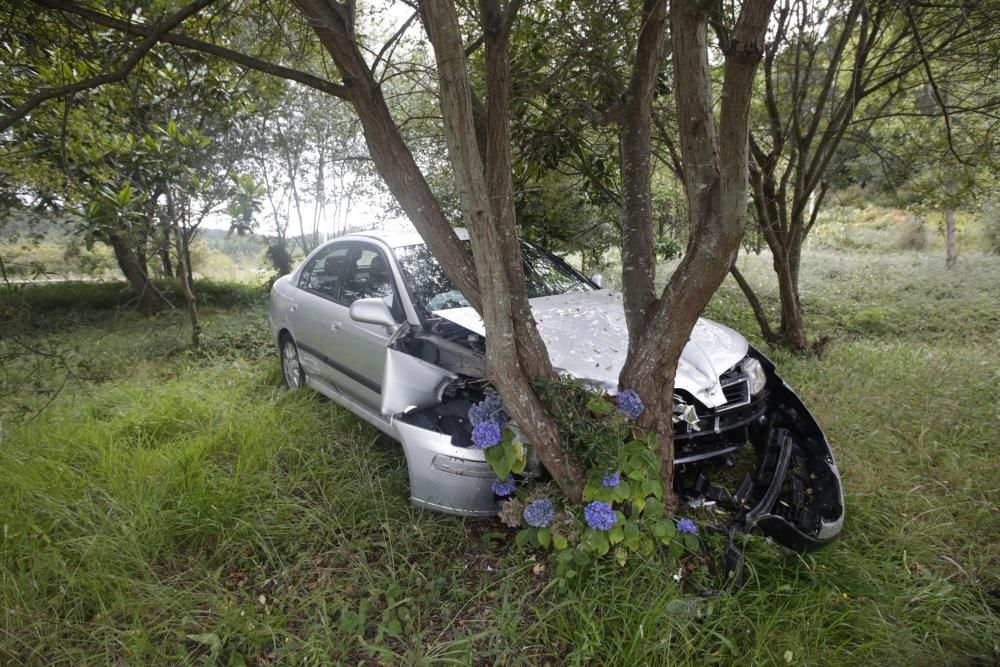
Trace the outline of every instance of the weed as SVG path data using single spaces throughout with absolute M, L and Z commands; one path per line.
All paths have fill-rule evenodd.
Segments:
M 1000 623 L 995 596 L 1000 586 L 996 436 L 1000 422 L 998 267 L 971 257 L 946 275 L 937 261 L 908 254 L 848 256 L 823 252 L 807 256 L 803 287 L 811 330 L 833 335 L 824 357 L 805 359 L 770 350 L 782 375 L 803 396 L 832 441 L 845 486 L 848 519 L 842 537 L 821 552 L 792 556 L 756 536 L 746 541 L 749 582 L 738 594 L 703 599 L 693 587 L 675 582 L 662 555 L 630 558 L 626 567 L 601 562 L 562 593 L 552 586 L 551 565 L 529 550 L 511 549 L 509 533 L 494 521 L 462 519 L 416 510 L 409 504 L 405 460 L 398 447 L 352 416 L 312 393 L 283 391 L 262 305 L 206 308 L 206 351 L 189 353 L 183 313 L 147 320 L 130 311 L 60 308 L 40 309 L 29 334 L 33 346 L 62 351 L 75 376 L 40 415 L 36 411 L 50 371 L 14 359 L 5 364 L 0 449 L 0 662 L 15 664 L 183 664 L 196 663 L 577 664 L 724 665 L 735 664 L 996 664 Z M 727 283 L 711 305 L 712 316 L 753 335 L 753 321 L 736 287 Z M 766 257 L 740 260 L 773 309 Z M 27 405 L 36 416 L 30 423 L 16 418 L 12 405 Z

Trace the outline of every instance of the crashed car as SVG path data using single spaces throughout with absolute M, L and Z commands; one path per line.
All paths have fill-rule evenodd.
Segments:
M 359 232 L 337 238 L 315 249 L 293 273 L 274 282 L 271 294 L 269 324 L 279 351 L 284 380 L 290 388 L 311 387 L 356 414 L 402 445 L 408 468 L 412 503 L 421 507 L 461 515 L 494 515 L 499 504 L 490 487 L 494 475 L 481 450 L 472 445 L 468 409 L 485 396 L 485 332 L 482 320 L 452 284 L 416 232 Z M 675 382 L 675 463 L 682 471 L 753 445 L 758 464 L 733 496 L 739 508 L 732 523 L 759 528 L 789 547 L 804 548 L 824 544 L 841 532 L 844 510 L 840 476 L 824 433 L 798 397 L 776 374 L 773 364 L 733 329 L 700 318 L 680 359 Z M 522 243 L 523 263 L 532 312 L 556 370 L 614 395 L 626 354 L 627 336 L 621 293 L 601 288 L 599 275 L 590 280 L 556 257 L 528 243 Z M 536 460 L 524 474 L 543 474 Z M 682 490 L 682 494 L 705 492 L 703 487 Z

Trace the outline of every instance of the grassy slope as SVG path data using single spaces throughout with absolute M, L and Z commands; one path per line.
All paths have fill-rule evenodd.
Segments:
M 128 313 L 94 315 L 36 304 L 18 328 L 18 341 L 60 352 L 65 363 L 8 361 L 4 369 L 3 437 L 0 456 L 0 661 L 36 663 L 210 663 L 239 656 L 262 661 L 527 664 L 692 664 L 795 664 L 986 665 L 999 660 L 1000 516 L 996 446 L 1000 399 L 1000 267 L 995 260 L 964 258 L 956 272 L 944 276 L 938 260 L 905 255 L 888 258 L 814 253 L 803 286 L 814 331 L 833 336 L 821 360 L 774 355 L 782 373 L 803 395 L 832 439 L 842 469 L 849 511 L 846 532 L 833 546 L 803 557 L 789 556 L 756 538 L 747 545 L 751 581 L 741 593 L 705 604 L 688 597 L 658 561 L 603 566 L 559 594 L 531 554 L 515 550 L 497 524 L 419 512 L 408 505 L 405 460 L 392 444 L 327 401 L 281 391 L 262 304 L 228 307 L 224 293 L 207 306 L 207 350 L 196 355 L 183 350 L 186 333 L 180 313 L 150 324 Z M 752 320 L 734 287 L 727 284 L 711 307 L 712 316 L 752 333 Z M 76 378 L 41 416 L 26 424 L 17 421 L 42 403 L 70 369 Z M 766 260 L 751 257 L 744 268 L 757 285 L 767 285 Z M 15 343 L 0 338 L 0 356 Z

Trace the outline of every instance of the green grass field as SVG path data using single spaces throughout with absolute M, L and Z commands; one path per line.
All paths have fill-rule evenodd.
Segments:
M 1 297 L 0 378 L 0 664 L 245 664 L 898 665 L 994 665 L 1000 657 L 1000 259 L 968 255 L 947 275 L 938 256 L 849 254 L 818 250 L 807 255 L 803 289 L 812 334 L 831 337 L 821 358 L 796 358 L 776 350 L 770 354 L 827 431 L 842 470 L 847 504 L 846 531 L 831 547 L 803 556 L 790 555 L 756 537 L 747 543 L 749 582 L 739 593 L 704 601 L 676 584 L 663 560 L 632 560 L 624 569 L 608 562 L 559 592 L 541 555 L 514 548 L 511 535 L 496 522 L 453 518 L 410 508 L 404 458 L 396 446 L 338 407 L 309 393 L 291 394 L 281 388 L 277 357 L 266 334 L 266 295 L 220 285 L 205 288 L 205 348 L 192 353 L 182 312 L 168 312 L 150 323 L 126 307 L 129 297 L 116 286 L 45 286 Z M 727 281 L 708 314 L 753 336 L 753 320 L 736 287 Z M 775 304 L 766 257 L 749 257 L 740 264 L 771 308 Z

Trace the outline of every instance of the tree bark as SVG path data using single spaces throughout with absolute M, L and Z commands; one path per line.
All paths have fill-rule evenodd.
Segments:
M 944 210 L 944 216 L 946 232 L 946 254 L 945 269 L 950 270 L 956 265 L 958 257 L 958 253 L 956 237 L 955 212 L 953 208 L 949 207 Z
M 554 376 L 545 345 L 538 333 L 528 299 L 517 230 L 511 167 L 512 162 L 509 123 L 509 101 L 511 92 L 510 69 L 509 26 L 517 7 L 513 2 L 505 12 L 501 10 L 499 0 L 479 0 L 485 45 L 487 94 L 486 115 L 486 182 L 493 222 L 498 231 L 501 257 L 505 267 L 518 354 L 524 372 L 531 378 Z M 474 122 L 479 113 L 475 103 L 475 96 L 470 94 L 473 116 L 473 127 L 478 145 L 480 132 L 476 128 L 483 124 Z
M 734 263 L 730 271 L 751 307 L 751 309 L 766 342 L 771 343 L 777 343 L 777 337 L 771 328 L 767 315 L 759 299 L 749 283 Z
M 625 315 L 628 326 L 630 348 L 637 343 L 643 323 L 656 300 L 655 285 L 656 262 L 652 213 L 650 144 L 653 97 L 663 55 L 667 5 L 667 0 L 645 0 L 632 75 L 624 96 L 623 115 L 620 131 L 620 171 L 622 187 L 622 280 Z
M 681 2 L 672 5 L 670 14 L 677 108 L 691 228 L 689 248 L 645 322 L 620 376 L 620 386 L 633 388 L 650 408 L 639 418 L 642 425 L 661 433 L 672 433 L 672 396 L 677 362 L 699 316 L 733 264 L 745 225 L 747 199 L 749 106 L 756 67 L 763 53 L 763 41 L 773 0 L 749 0 L 743 4 L 732 35 L 726 35 L 724 47 L 725 60 L 720 119 L 720 138 L 715 133 L 707 44 L 708 10 L 699 3 Z M 676 501 L 672 489 L 674 448 L 671 436 L 660 441 L 661 481 L 668 506 Z
M 500 202 L 492 202 L 483 163 L 477 144 L 471 91 L 457 19 L 451 0 L 427 0 L 424 5 L 426 24 L 438 66 L 439 92 L 449 153 L 471 243 L 482 300 L 482 314 L 487 332 L 486 347 L 489 375 L 504 401 L 505 406 L 566 496 L 573 502 L 581 501 L 584 473 L 578 463 L 565 456 L 560 449 L 558 431 L 530 386 L 529 377 L 522 365 L 519 349 L 534 344 L 532 339 L 519 339 L 516 331 L 508 265 L 515 260 L 514 268 L 520 273 L 519 251 L 516 257 L 505 257 L 499 227 L 505 224 L 516 245 L 512 200 L 504 201 L 510 175 L 491 166 L 493 186 L 501 197 Z M 489 128 L 487 140 L 488 151 L 510 151 L 499 145 L 506 137 L 506 122 Z M 493 121 L 499 114 L 506 118 L 506 108 L 497 108 L 497 100 L 489 102 Z M 500 206 L 500 218 L 493 217 L 494 206 Z M 548 360 L 543 345 L 537 352 Z M 497 94 L 504 100 L 502 81 Z M 491 42 L 502 36 L 493 31 Z M 494 68 L 507 66 L 493 61 Z M 509 169 L 509 159 L 502 168 Z M 534 333 L 539 345 L 542 340 Z
M 166 302 L 162 294 L 150 280 L 147 273 L 143 270 L 137 257 L 128 242 L 117 234 L 110 233 L 106 235 L 106 240 L 113 250 L 118 264 L 130 285 L 142 304 L 147 317 L 154 317 L 163 310 Z
M 180 280 L 182 292 L 188 311 L 191 324 L 191 339 L 193 348 L 198 348 L 200 344 L 201 323 L 195 294 L 193 288 L 192 272 L 190 265 L 189 238 L 182 227 L 177 221 L 178 212 L 171 189 L 167 188 L 165 192 L 167 205 L 167 214 L 173 234 L 178 262 L 178 276 Z
M 188 311 L 191 325 L 191 342 L 193 348 L 198 348 L 200 344 L 201 325 L 196 296 L 193 289 L 192 273 L 190 265 L 190 255 L 187 241 L 181 231 L 175 227 L 175 237 L 179 264 L 178 269 L 182 291 Z
M 170 227 L 167 225 L 162 228 L 163 238 L 158 245 L 158 253 L 161 263 L 161 265 L 164 276 L 168 278 L 173 277 L 174 271 L 170 255 Z
M 773 265 L 777 279 L 781 316 L 779 332 L 779 337 L 792 351 L 801 353 L 808 352 L 809 344 L 806 334 L 803 314 L 797 288 L 798 282 L 793 263 L 787 253 L 774 253 Z

